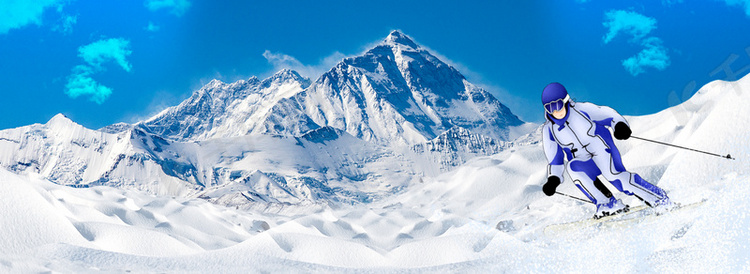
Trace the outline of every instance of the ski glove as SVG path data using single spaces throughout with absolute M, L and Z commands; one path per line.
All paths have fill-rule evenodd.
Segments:
M 543 186 L 543 191 L 547 196 L 551 196 L 555 194 L 556 190 L 556 189 L 561 183 L 560 178 L 556 176 L 550 176 L 547 181 Z
M 628 125 L 623 122 L 619 122 L 615 125 L 614 130 L 614 137 L 620 140 L 625 140 L 631 137 L 632 132 Z

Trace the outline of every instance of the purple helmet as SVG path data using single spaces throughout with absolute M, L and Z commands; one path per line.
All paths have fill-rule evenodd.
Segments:
M 547 113 L 551 113 L 558 110 L 562 109 L 565 105 L 570 99 L 567 91 L 564 86 L 556 82 L 554 82 L 547 85 L 544 89 L 542 95 L 542 102 Z

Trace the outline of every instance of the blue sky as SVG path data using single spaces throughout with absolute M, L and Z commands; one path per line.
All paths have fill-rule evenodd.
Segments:
M 488 89 L 525 121 L 541 122 L 543 112 L 539 102 L 540 92 L 548 82 L 563 82 L 575 99 L 610 106 L 627 115 L 642 115 L 656 112 L 685 100 L 701 86 L 713 80 L 738 78 L 750 71 L 750 1 L 730 0 L 683 1 L 606 1 L 602 0 L 516 1 L 321 1 L 224 1 L 168 0 L 125 1 L 63 0 L 16 1 L 0 0 L 0 94 L 0 129 L 45 122 L 59 112 L 88 128 L 97 128 L 119 122 L 136 122 L 186 98 L 196 89 L 215 78 L 230 82 L 255 76 L 266 77 L 283 68 L 292 68 L 313 80 L 344 57 L 361 54 L 397 28 L 457 68 L 471 81 Z

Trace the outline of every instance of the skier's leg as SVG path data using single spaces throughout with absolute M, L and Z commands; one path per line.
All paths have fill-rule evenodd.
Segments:
M 611 196 L 611 192 L 600 182 L 596 184 L 598 180 L 597 177 L 601 173 L 592 160 L 586 160 L 574 159 L 567 163 L 567 171 L 574 183 L 582 193 L 595 204 L 604 203 L 608 201 Z
M 568 163 L 567 170 L 576 185 L 596 206 L 596 212 L 593 218 L 598 218 L 619 213 L 628 210 L 628 207 L 619 200 L 615 198 L 612 194 L 597 177 L 601 172 L 592 159 L 583 160 L 581 159 L 574 159 Z
M 645 202 L 649 206 L 656 206 L 659 201 L 667 198 L 666 192 L 660 188 L 650 183 L 642 178 L 637 174 L 633 173 L 627 171 L 622 163 L 620 154 L 613 142 L 607 142 L 610 147 L 605 147 L 603 144 L 597 148 L 598 144 L 592 143 L 591 148 L 593 151 L 593 160 L 601 171 L 603 176 L 615 186 L 620 191 L 629 195 L 634 195 Z
M 599 178 L 598 176 L 594 181 L 593 183 L 596 188 L 600 191 L 608 198 L 614 197 L 611 191 L 603 184 Z

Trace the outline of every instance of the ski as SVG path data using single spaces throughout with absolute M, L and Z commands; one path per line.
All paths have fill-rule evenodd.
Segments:
M 596 219 L 592 218 L 583 220 L 547 226 L 544 230 L 544 234 L 548 236 L 554 236 L 568 234 L 573 232 L 590 228 L 603 229 L 610 228 L 623 227 L 631 224 L 649 221 L 665 214 L 672 213 L 684 210 L 699 207 L 707 200 L 703 200 L 698 202 L 682 205 L 678 204 L 668 210 L 663 212 L 656 208 L 651 208 L 645 205 L 634 207 L 626 212 L 614 215 L 606 216 Z

